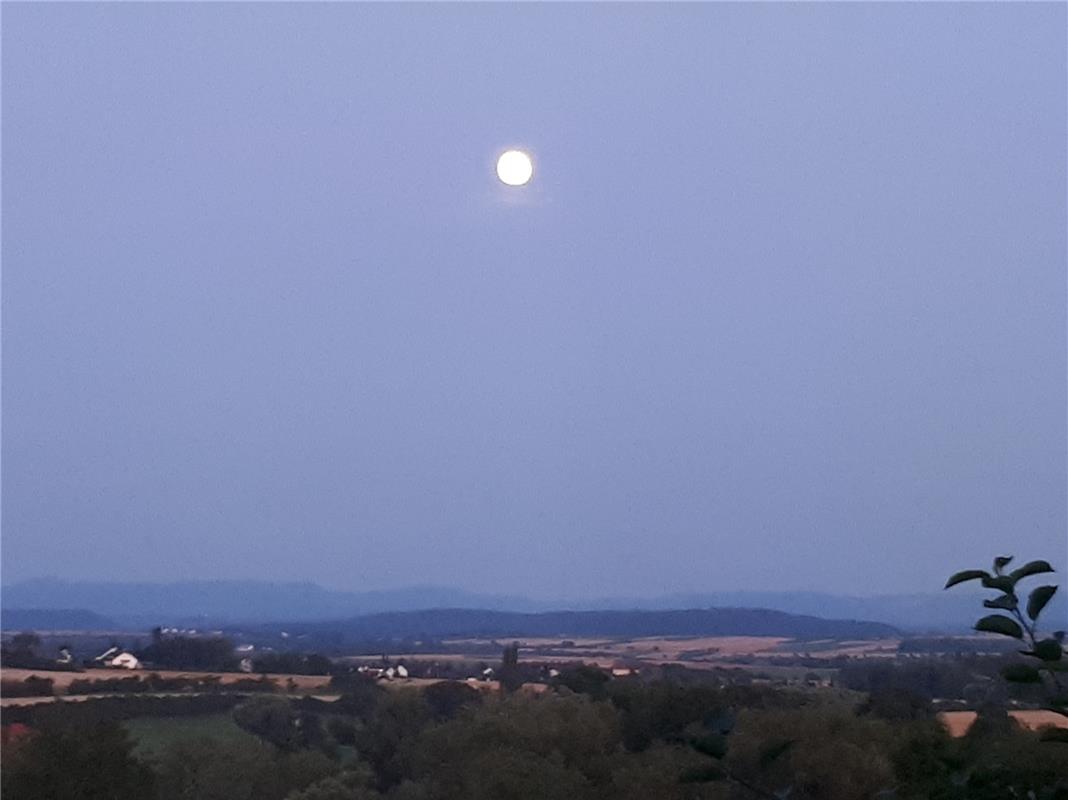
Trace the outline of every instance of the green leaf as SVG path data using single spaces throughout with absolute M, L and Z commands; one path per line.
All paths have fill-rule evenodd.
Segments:
M 1041 560 L 1034 560 L 1014 570 L 1010 575 L 1015 581 L 1034 575 L 1038 574 L 1056 572 L 1053 568 L 1047 561 Z
M 957 573 L 949 578 L 944 588 L 946 589 L 963 582 L 991 577 L 985 570 L 966 570 Z
M 1054 585 L 1044 585 L 1034 589 L 1030 594 L 1027 605 L 1027 611 L 1028 615 L 1031 620 L 1036 620 L 1041 612 L 1056 592 L 1058 587 Z
M 1001 615 L 989 615 L 979 620 L 975 626 L 975 630 L 982 632 L 989 632 L 1012 637 L 1019 639 L 1023 639 L 1023 632 L 1020 626 L 1016 622 L 1009 618 Z
M 995 577 L 986 577 L 981 579 L 982 585 L 986 588 L 993 588 L 1008 594 L 1012 592 L 1016 581 L 1009 576 L 999 576 Z
M 1018 604 L 1018 600 L 1014 594 L 1005 594 L 993 600 L 983 600 L 984 607 L 992 609 L 1015 610 Z
M 1068 744 L 1068 729 L 1050 726 L 1042 729 L 1039 736 L 1040 741 L 1045 742 L 1054 742 Z
M 1001 670 L 1001 674 L 1007 681 L 1017 683 L 1041 683 L 1042 679 L 1041 675 L 1037 669 L 1025 664 L 1013 664 L 1005 667 Z
M 1031 654 L 1047 662 L 1061 661 L 1063 654 L 1062 647 L 1060 643 L 1054 639 L 1044 639 L 1036 644 Z
M 728 741 L 726 737 L 720 734 L 714 733 L 710 733 L 690 740 L 691 746 L 699 752 L 717 759 L 723 758 L 726 754 L 728 746 Z
M 994 570 L 997 575 L 1001 575 L 1003 568 L 1013 560 L 1013 556 L 999 556 L 994 559 Z

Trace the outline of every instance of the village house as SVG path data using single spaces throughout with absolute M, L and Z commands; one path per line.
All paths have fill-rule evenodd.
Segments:
M 112 647 L 94 659 L 94 662 L 108 668 L 129 669 L 131 670 L 140 669 L 141 665 L 136 656 L 118 647 Z

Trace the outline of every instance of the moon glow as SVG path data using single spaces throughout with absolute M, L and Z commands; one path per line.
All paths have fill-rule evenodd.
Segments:
M 530 156 L 525 152 L 518 150 L 509 150 L 500 155 L 497 162 L 496 171 L 499 179 L 507 185 L 516 187 L 524 185 L 530 181 L 533 173 L 533 166 Z

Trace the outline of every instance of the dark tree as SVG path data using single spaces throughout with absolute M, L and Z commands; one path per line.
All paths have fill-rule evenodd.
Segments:
M 238 660 L 235 656 L 232 641 L 219 637 L 163 636 L 157 637 L 153 630 L 153 642 L 139 654 L 140 659 L 153 665 L 175 669 L 218 670 L 231 670 L 236 668 Z
M 604 696 L 606 685 L 610 679 L 604 670 L 594 666 L 581 665 L 564 670 L 552 681 L 555 686 L 565 687 L 573 692 L 590 695 L 591 697 L 600 698 Z
M 482 693 L 468 684 L 455 681 L 443 681 L 427 687 L 423 693 L 425 699 L 437 720 L 448 720 L 456 716 L 462 708 L 482 703 Z
M 2 795 L 13 800 L 109 800 L 152 797 L 154 792 L 153 776 L 149 768 L 132 756 L 132 744 L 124 730 L 117 723 L 97 722 L 84 726 L 48 724 L 19 744 L 13 753 L 5 755 L 2 777 Z
M 509 693 L 517 690 L 523 684 L 523 678 L 519 666 L 518 658 L 519 646 L 518 642 L 514 642 L 504 648 L 501 665 L 498 673 L 498 677 L 502 690 Z
M 888 720 L 916 720 L 928 718 L 932 715 L 932 706 L 928 699 L 917 693 L 905 688 L 887 688 L 870 693 L 868 700 L 857 710 L 862 715 L 869 715 Z
M 236 707 L 233 712 L 233 717 L 238 726 L 284 751 L 294 751 L 306 745 L 305 731 L 302 730 L 300 714 L 286 699 L 276 697 L 264 696 L 254 698 Z

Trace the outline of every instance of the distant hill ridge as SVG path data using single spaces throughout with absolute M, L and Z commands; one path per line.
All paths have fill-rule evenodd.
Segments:
M 52 578 L 41 578 L 0 586 L 0 604 L 5 608 L 36 609 L 85 609 L 124 622 L 157 624 L 202 618 L 218 622 L 308 621 L 340 618 L 369 613 L 455 607 L 521 611 L 542 610 L 525 598 L 487 595 L 440 587 L 412 587 L 394 590 L 353 592 L 331 590 L 309 582 L 277 582 L 246 580 L 181 581 L 172 583 L 69 581 Z
M 103 616 L 84 609 L 25 609 L 4 607 L 0 612 L 0 629 L 5 631 L 22 630 L 67 630 L 71 631 L 112 630 L 117 627 L 115 622 Z
M 649 611 L 578 611 L 522 613 L 461 609 L 449 609 L 373 614 L 340 621 L 327 621 L 293 627 L 292 633 L 337 633 L 352 641 L 386 638 L 421 638 L 476 637 L 484 638 L 598 636 L 640 637 L 645 636 L 775 636 L 804 639 L 840 638 L 861 639 L 891 637 L 901 634 L 895 627 L 881 623 L 846 620 L 831 620 L 764 609 L 717 608 L 703 609 Z
M 253 581 L 185 581 L 172 583 L 75 581 L 43 578 L 0 586 L 0 604 L 4 609 L 43 610 L 83 609 L 132 628 L 189 622 L 201 624 L 299 622 L 346 619 L 360 615 L 433 609 L 474 609 L 508 612 L 663 610 L 721 608 L 759 608 L 828 619 L 869 620 L 912 631 L 967 633 L 981 612 L 981 598 L 986 594 L 977 587 L 962 587 L 960 591 L 866 597 L 854 597 L 815 592 L 733 591 L 675 594 L 647 597 L 612 597 L 572 601 L 534 600 L 519 596 L 482 594 L 447 588 L 419 586 L 391 590 L 356 592 L 330 590 L 312 583 Z M 1061 589 L 1045 611 L 1051 629 L 1068 627 L 1068 591 Z

